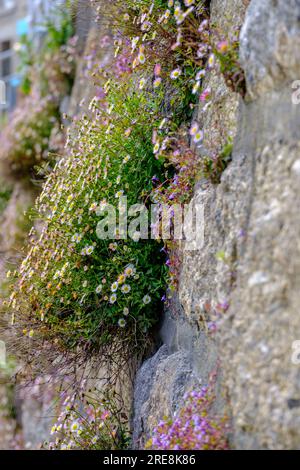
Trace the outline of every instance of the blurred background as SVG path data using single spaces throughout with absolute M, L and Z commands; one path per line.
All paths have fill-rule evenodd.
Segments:
M 38 49 L 41 45 L 47 30 L 45 24 L 51 17 L 55 22 L 55 7 L 60 7 L 64 5 L 64 0 L 0 0 L 0 79 L 6 84 L 6 103 L 1 105 L 1 113 L 2 121 L 7 118 L 7 114 L 11 112 L 16 105 L 18 97 L 18 88 L 21 82 L 20 72 L 20 58 L 19 54 L 25 37 L 31 42 L 34 48 Z
M 0 449 L 13 449 L 36 448 L 49 433 L 51 418 L 49 411 L 49 404 L 52 399 L 44 388 L 41 390 L 39 381 L 34 383 L 29 389 L 20 384 L 28 379 L 21 360 L 14 357 L 8 350 L 7 343 L 9 319 L 5 309 L 5 301 L 8 295 L 7 280 L 7 271 L 16 268 L 23 255 L 22 248 L 26 243 L 28 233 L 31 226 L 27 213 L 33 206 L 36 196 L 40 190 L 42 177 L 38 176 L 29 167 L 21 166 L 16 172 L 13 161 L 21 145 L 22 162 L 26 162 L 26 151 L 31 145 L 38 164 L 50 150 L 50 140 L 56 137 L 54 126 L 61 129 L 63 110 L 59 108 L 62 101 L 68 106 L 70 99 L 76 66 L 75 56 L 77 51 L 71 38 L 75 38 L 74 11 L 70 7 L 81 3 L 68 0 L 0 0 L 0 154 L 0 225 L 0 306 L 1 310 L 0 325 Z M 29 132 L 37 132 L 32 135 L 34 143 L 43 136 L 43 146 L 28 144 Z M 48 113 L 47 102 L 54 108 Z M 63 131 L 59 137 L 63 142 Z M 8 167 L 4 161 L 8 158 Z M 71 57 L 68 66 L 67 59 Z

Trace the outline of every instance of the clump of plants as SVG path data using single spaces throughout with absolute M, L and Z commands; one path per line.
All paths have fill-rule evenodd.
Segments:
M 0 191 L 0 216 L 2 215 L 9 201 L 10 197 L 12 193 L 12 188 L 8 185 L 1 180 L 3 179 L 0 180 L 1 188 L 2 188 Z
M 74 28 L 72 16 L 72 8 L 68 1 L 65 7 L 55 12 L 55 21 L 49 18 L 43 26 L 45 30 L 45 38 L 42 45 L 37 49 L 29 36 L 25 33 L 21 38 L 18 50 L 19 62 L 19 72 L 22 80 L 20 88 L 24 95 L 29 95 L 32 89 L 36 86 L 37 76 L 43 94 L 52 93 L 55 97 L 62 91 L 64 94 L 68 86 L 72 85 L 75 71 L 76 51 L 77 38 L 74 34 Z
M 73 29 L 70 13 L 65 12 L 57 27 L 53 22 L 48 22 L 45 42 L 40 52 L 34 52 L 33 47 L 28 38 L 23 38 L 23 44 L 20 50 L 22 60 L 23 84 L 21 88 L 24 92 L 24 96 L 5 127 L 1 133 L 2 146 L 0 152 L 0 160 L 3 173 L 7 176 L 31 178 L 36 177 L 37 173 L 36 168 L 42 165 L 43 161 L 52 159 L 51 152 L 57 150 L 52 147 L 51 138 L 53 129 L 60 129 L 61 119 L 59 108 L 61 99 L 70 93 L 76 62 L 76 37 L 72 36 Z
M 139 203 L 150 204 L 151 198 L 158 196 L 156 180 L 162 181 L 166 195 L 168 186 L 164 181 L 176 180 L 174 173 L 182 167 L 190 155 L 187 141 L 179 129 L 187 114 L 188 106 L 182 104 L 189 93 L 190 79 L 181 77 L 177 70 L 169 71 L 170 63 L 161 66 L 155 62 L 157 57 L 149 57 L 157 82 L 149 83 L 127 54 L 117 81 L 104 70 L 105 83 L 98 77 L 102 92 L 93 99 L 89 107 L 93 117 L 84 116 L 69 134 L 68 147 L 69 156 L 58 164 L 46 183 L 43 191 L 37 202 L 35 217 L 44 221 L 44 227 L 41 234 L 31 234 L 31 248 L 18 273 L 17 286 L 12 295 L 10 303 L 15 313 L 14 320 L 20 327 L 26 318 L 26 334 L 55 339 L 58 343 L 71 348 L 80 344 L 90 348 L 108 345 L 117 338 L 121 344 L 139 345 L 144 344 L 144 336 L 156 321 L 161 308 L 160 300 L 166 287 L 166 275 L 165 256 L 156 240 L 139 240 L 139 236 L 124 240 L 123 235 L 118 231 L 106 240 L 99 239 L 96 231 L 100 212 L 109 204 L 118 205 L 120 198 L 127 195 L 128 206 Z M 180 181 L 182 203 L 187 199 L 187 188 L 192 191 L 192 182 L 184 179 L 194 175 L 192 170 L 184 173 L 184 167 Z M 168 97 L 158 82 L 166 66 L 165 83 L 169 92 Z M 123 54 L 122 43 L 117 41 L 116 61 L 120 60 L 119 54 Z M 93 69 L 93 76 L 97 81 L 97 75 Z
M 57 105 L 53 100 L 51 96 L 41 98 L 40 94 L 36 90 L 32 94 L 24 99 L 21 106 L 16 109 L 11 120 L 1 134 L 1 140 L 2 144 L 0 154 L 1 165 L 6 175 L 14 174 L 20 177 L 29 176 L 33 176 L 33 170 L 36 165 L 41 164 L 44 160 L 48 158 L 49 144 L 49 140 L 53 126 L 59 122 L 59 115 Z
M 204 165 L 200 162 L 197 149 L 203 145 L 204 133 L 197 122 L 190 123 L 193 112 L 199 101 L 209 105 L 212 91 L 203 87 L 204 76 L 214 65 L 213 49 L 210 39 L 210 27 L 205 2 L 141 1 L 136 0 L 128 3 L 124 12 L 124 4 L 118 2 L 113 6 L 121 11 L 119 16 L 114 15 L 115 41 L 115 60 L 110 69 L 103 69 L 96 56 L 91 59 L 88 67 L 98 90 L 89 107 L 89 114 L 73 125 L 68 135 L 67 154 L 56 166 L 46 182 L 32 217 L 42 223 L 42 232 L 33 229 L 30 235 L 30 249 L 18 273 L 13 278 L 15 287 L 9 303 L 13 311 L 13 322 L 19 332 L 31 337 L 50 340 L 64 348 L 73 349 L 79 345 L 90 351 L 96 348 L 110 347 L 113 341 L 120 345 L 119 351 L 127 347 L 130 352 L 145 345 L 145 337 L 158 319 L 162 307 L 161 298 L 167 285 L 167 270 L 171 289 L 176 287 L 180 265 L 176 239 L 166 240 L 164 248 L 160 236 L 155 240 L 141 239 L 137 225 L 132 237 L 126 238 L 119 226 L 104 239 L 98 236 L 98 223 L 109 205 L 116 205 L 118 217 L 122 211 L 121 200 L 126 195 L 128 207 L 137 204 L 185 204 L 190 200 L 195 182 L 200 175 L 209 173 L 219 176 L 222 167 L 230 156 L 226 154 Z
M 200 391 L 195 390 L 189 393 L 184 396 L 184 404 L 174 417 L 161 420 L 153 431 L 153 436 L 146 444 L 146 449 L 159 450 L 228 450 L 228 420 L 226 417 L 220 418 L 212 413 L 211 409 L 215 398 L 213 393 L 211 387 L 202 387 Z
M 143 201 L 143 197 L 152 187 L 151 176 L 161 172 L 162 163 L 152 155 L 152 129 L 148 126 L 149 119 L 156 119 L 157 105 L 147 93 L 135 90 L 125 82 L 121 85 L 107 85 L 107 103 L 102 107 L 94 101 L 93 108 L 98 119 L 91 121 L 84 116 L 70 140 L 70 155 L 58 165 L 49 178 L 37 202 L 36 217 L 44 221 L 43 233 L 31 236 L 31 249 L 20 269 L 18 284 L 11 298 L 12 307 L 19 312 L 17 319 L 22 324 L 27 311 L 28 331 L 32 329 L 57 338 L 69 347 L 86 342 L 91 346 L 109 344 L 117 336 L 134 343 L 145 334 L 157 319 L 158 306 L 165 284 L 165 269 L 162 255 L 155 240 L 124 239 L 119 229 L 107 239 L 98 239 L 97 226 L 101 219 L 100 213 L 110 203 L 118 208 L 120 197 L 127 195 L 128 207 Z
M 245 74 L 239 62 L 239 42 L 237 32 L 236 32 L 233 38 L 225 39 L 220 40 L 214 48 L 214 53 L 218 61 L 220 71 L 224 77 L 227 86 L 233 91 L 240 94 L 243 98 L 246 93 L 246 85 Z
M 200 103 L 205 113 L 212 99 L 212 90 L 204 85 L 207 72 L 213 69 L 219 53 L 225 61 L 225 49 L 215 48 L 211 41 L 211 28 L 205 1 L 133 0 L 129 2 L 114 2 L 111 10 L 104 11 L 97 0 L 101 17 L 110 21 L 114 31 L 115 61 L 106 69 L 93 50 L 87 60 L 86 79 L 94 82 L 98 89 L 85 116 L 74 122 L 69 131 L 64 158 L 58 161 L 45 183 L 32 214 L 34 226 L 29 235 L 29 250 L 19 270 L 9 275 L 13 286 L 9 302 L 17 342 L 22 336 L 30 350 L 45 350 L 47 355 L 63 357 L 66 351 L 72 351 L 76 357 L 86 357 L 84 353 L 102 352 L 102 361 L 112 360 L 117 367 L 138 352 L 144 351 L 152 328 L 159 319 L 167 287 L 176 288 L 180 266 L 177 240 L 141 238 L 140 226 L 133 221 L 138 214 L 143 221 L 144 214 L 139 205 L 149 209 L 153 201 L 159 208 L 166 204 L 183 206 L 191 200 L 195 181 L 202 175 L 218 184 L 222 172 L 230 160 L 231 142 L 210 158 L 199 157 L 205 136 L 199 123 L 191 119 Z M 52 430 L 56 440 L 50 445 L 55 448 L 115 449 L 127 447 L 127 436 L 119 408 L 107 414 L 108 403 L 79 403 L 76 398 L 68 398 L 62 414 Z M 209 414 L 213 399 L 211 389 L 204 389 L 185 396 L 186 404 L 173 419 L 165 419 L 158 425 L 153 439 L 147 446 L 156 449 L 227 449 L 225 433 L 226 421 Z M 124 211 L 123 201 L 126 196 L 128 207 L 136 206 L 129 216 L 131 235 L 118 223 Z M 111 206 L 115 207 L 116 228 L 102 237 L 105 217 L 109 215 Z M 56 81 L 44 70 L 41 90 L 49 90 Z M 222 73 L 226 73 L 236 65 L 236 56 L 227 54 L 227 65 L 221 65 Z M 99 47 L 110 46 L 110 37 L 99 38 Z M 57 104 L 62 91 L 50 90 Z M 153 227 L 147 219 L 148 237 Z M 75 47 L 71 39 L 67 47 Z
M 209 179 L 214 185 L 220 183 L 221 176 L 223 172 L 231 161 L 232 155 L 233 146 L 232 139 L 228 137 L 228 140 L 221 151 L 217 153 L 210 157 L 204 157 L 202 161 L 202 167 L 203 175 Z
M 97 398 L 89 394 L 84 394 L 79 397 L 76 395 L 67 396 L 64 393 L 64 398 L 60 413 L 57 420 L 51 430 L 51 440 L 49 444 L 45 443 L 44 446 L 52 450 L 116 450 L 127 449 L 129 442 L 128 418 L 121 410 L 120 406 L 116 397 L 106 394 L 100 399 L 98 394 Z

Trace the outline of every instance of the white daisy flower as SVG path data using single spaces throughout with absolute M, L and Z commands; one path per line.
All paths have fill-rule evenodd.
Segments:
M 215 58 L 214 54 L 211 54 L 209 57 L 208 61 L 208 65 L 211 69 L 214 65 L 215 63 Z
M 124 164 L 128 162 L 129 161 L 131 157 L 128 155 L 123 159 L 123 162 Z
M 173 78 L 173 80 L 178 78 L 181 74 L 181 70 L 178 68 L 176 69 L 175 69 L 171 72 L 170 76 L 172 80 Z
M 143 52 L 140 52 L 138 56 L 138 60 L 140 64 L 144 64 L 146 59 L 146 58 Z
M 56 433 L 57 432 L 57 428 L 55 424 L 51 429 L 50 434 L 52 435 Z
M 95 202 L 93 203 L 92 204 L 89 209 L 90 212 L 94 212 L 97 208 L 97 203 Z
M 139 89 L 143 89 L 146 83 L 146 82 L 145 78 L 142 78 L 139 83 Z
M 193 123 L 190 129 L 189 133 L 192 137 L 193 136 L 198 132 L 199 128 L 198 124 L 197 123 Z
M 91 255 L 93 253 L 94 249 L 94 248 L 93 246 L 89 246 L 87 247 L 86 248 L 86 253 L 87 255 Z
M 104 286 L 100 285 L 98 286 L 97 286 L 96 290 L 95 290 L 97 294 L 101 293 L 102 289 L 102 287 Z
M 153 87 L 156 88 L 158 88 L 161 84 L 162 80 L 161 77 L 157 77 L 154 81 L 153 83 Z
M 150 303 L 151 301 L 151 297 L 149 295 L 145 295 L 143 298 L 143 303 L 146 305 Z
M 71 432 L 78 432 L 80 428 L 80 426 L 78 422 L 79 421 L 76 421 L 72 423 L 71 428 L 70 427 Z
M 197 143 L 203 140 L 204 134 L 202 130 L 198 130 L 194 136 L 193 140 L 195 144 L 196 143 Z
M 126 284 L 124 284 L 121 289 L 122 292 L 126 294 L 130 292 L 131 290 L 131 289 L 130 285 Z
M 154 146 L 153 151 L 155 154 L 159 152 L 160 146 L 160 145 L 158 141 Z
M 117 291 L 118 287 L 118 282 L 114 282 L 111 286 L 111 291 L 113 292 Z
M 129 264 L 125 269 L 124 273 L 126 277 L 129 277 L 134 275 L 136 271 L 136 270 L 133 264 Z
M 124 328 L 126 325 L 126 321 L 123 319 L 119 319 L 118 324 L 121 328 Z
M 200 70 L 197 74 L 195 78 L 197 82 L 198 81 L 206 75 L 206 71 L 204 69 Z
M 200 85 L 200 82 L 198 81 L 197 80 L 193 87 L 192 92 L 192 94 L 196 94 L 199 89 Z

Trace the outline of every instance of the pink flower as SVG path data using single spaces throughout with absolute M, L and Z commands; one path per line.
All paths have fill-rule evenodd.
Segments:
M 217 50 L 222 53 L 225 53 L 228 49 L 228 42 L 225 40 L 221 41 L 220 41 L 217 46 Z
M 160 65 L 159 63 L 155 65 L 154 70 L 154 74 L 156 77 L 160 75 L 161 73 L 161 63 Z
M 211 90 L 212 89 L 208 88 L 203 91 L 203 92 L 200 96 L 200 101 L 203 102 L 208 101 L 206 100 L 210 97 L 211 91 Z

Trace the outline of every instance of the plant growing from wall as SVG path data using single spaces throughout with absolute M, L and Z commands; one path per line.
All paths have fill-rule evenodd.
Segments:
M 228 443 L 227 439 L 228 429 L 228 421 L 226 417 L 220 418 L 212 413 L 211 408 L 215 398 L 211 387 L 202 387 L 200 391 L 194 390 L 184 396 L 184 404 L 172 418 L 165 418 L 159 422 L 153 432 L 153 437 L 146 443 L 146 449 L 159 450 L 224 450 L 228 449 Z
M 50 443 L 45 443 L 44 446 L 50 449 L 65 450 L 119 450 L 128 448 L 129 441 L 128 422 L 128 418 L 121 410 L 117 397 L 107 393 L 101 394 L 98 392 L 96 397 L 89 393 L 85 393 L 79 397 L 75 395 L 71 396 L 65 396 L 58 418 L 51 430 L 52 437 Z
M 62 14 L 58 27 L 52 22 L 47 22 L 46 39 L 41 51 L 35 52 L 30 40 L 24 36 L 20 49 L 22 63 L 21 67 L 24 71 L 22 88 L 25 93 L 24 97 L 1 133 L 1 137 L 3 144 L 0 151 L 0 161 L 2 172 L 8 177 L 29 179 L 37 176 L 36 167 L 40 166 L 44 160 L 52 160 L 51 152 L 56 150 L 51 143 L 52 130 L 60 127 L 61 118 L 59 108 L 61 100 L 70 93 L 75 69 L 76 49 L 76 37 L 72 36 L 73 32 L 72 20 L 70 15 L 67 11 Z
M 18 69 L 22 79 L 20 89 L 25 95 L 29 95 L 34 85 L 37 81 L 37 75 L 39 82 L 46 81 L 41 87 L 47 95 L 50 86 L 53 86 L 47 76 L 52 66 L 55 65 L 56 77 L 56 81 L 66 81 L 72 83 L 74 72 L 74 60 L 72 60 L 76 52 L 70 49 L 74 46 L 74 28 L 72 16 L 72 9 L 70 5 L 53 13 L 53 18 L 46 20 L 44 24 L 40 25 L 45 31 L 45 38 L 42 45 L 37 48 L 30 36 L 26 34 L 22 35 L 18 47 L 19 65 Z
M 95 103 L 94 113 L 99 112 L 98 119 L 92 123 L 84 117 L 78 127 L 70 156 L 55 169 L 38 200 L 37 217 L 44 219 L 46 224 L 40 237 L 33 240 L 30 255 L 21 265 L 19 286 L 15 294 L 21 304 L 23 296 L 29 300 L 27 321 L 33 326 L 40 320 L 41 327 L 70 346 L 86 341 L 92 346 L 96 344 L 109 344 L 115 336 L 135 342 L 148 330 L 156 319 L 155 312 L 164 287 L 164 268 L 156 241 L 147 240 L 139 242 L 129 239 L 99 240 L 96 231 L 98 221 L 97 210 L 109 203 L 116 204 L 122 195 L 128 194 L 128 205 L 141 202 L 144 192 L 151 189 L 151 177 L 160 171 L 161 163 L 152 155 L 152 130 L 148 127 L 149 115 L 154 119 L 158 106 L 143 92 L 136 93 L 126 84 L 111 86 L 108 94 L 109 106 L 101 111 Z M 22 316 L 17 319 L 22 322 L 25 310 L 19 305 Z
M 199 123 L 190 121 L 200 101 L 206 109 L 212 98 L 212 90 L 204 87 L 205 75 L 215 67 L 215 57 L 220 59 L 222 73 L 231 77 L 237 65 L 237 44 L 230 53 L 213 46 L 206 2 L 193 1 L 134 0 L 130 2 L 115 2 L 114 24 L 115 62 L 104 70 L 94 50 L 87 60 L 91 76 L 97 87 L 97 93 L 90 103 L 88 113 L 70 128 L 65 156 L 57 164 L 45 183 L 32 215 L 39 229 L 33 228 L 30 234 L 30 247 L 19 271 L 14 273 L 12 281 L 14 287 L 9 302 L 18 342 L 22 336 L 31 351 L 45 348 L 50 357 L 64 355 L 65 351 L 75 352 L 76 358 L 102 351 L 104 360 L 112 358 L 119 365 L 138 352 L 144 352 L 152 326 L 158 321 L 162 306 L 161 298 L 167 286 L 167 270 L 169 283 L 175 289 L 180 268 L 177 240 L 166 241 L 164 247 L 161 240 L 124 240 L 119 231 L 109 240 L 98 239 L 97 230 L 100 214 L 109 204 L 118 205 L 121 196 L 128 195 L 128 205 L 143 203 L 148 207 L 152 200 L 158 204 L 186 204 L 192 196 L 195 180 L 204 175 L 214 183 L 218 183 L 222 172 L 230 160 L 232 145 L 229 141 L 214 157 L 200 159 L 199 150 L 205 137 Z M 207 417 L 206 411 L 212 404 L 213 396 L 207 389 L 186 396 L 187 404 L 173 420 L 164 420 L 156 430 L 157 436 L 150 446 L 162 448 L 226 448 L 226 440 L 223 433 L 225 421 Z M 109 433 L 98 436 L 93 426 L 101 417 L 99 412 L 91 412 L 92 422 L 86 422 L 88 412 L 72 405 L 63 416 L 68 426 L 55 425 L 53 432 L 65 434 L 54 443 L 55 448 L 115 448 L 123 446 L 126 439 L 116 442 L 114 417 Z M 60 88 L 51 89 L 56 80 L 44 70 L 41 91 L 50 90 L 57 103 L 62 95 Z M 102 48 L 110 45 L 110 37 L 98 38 Z M 99 11 L 104 16 L 111 18 L 104 10 Z
M 123 13 L 124 4 L 116 3 L 121 12 L 118 22 L 114 21 L 115 35 L 115 60 L 110 69 L 103 69 L 96 55 L 88 59 L 88 67 L 98 90 L 89 107 L 89 112 L 71 128 L 68 137 L 66 156 L 58 163 L 46 182 L 32 217 L 42 224 L 41 232 L 33 229 L 30 235 L 30 249 L 20 269 L 13 277 L 14 288 L 9 304 L 13 312 L 12 320 L 17 332 L 31 338 L 32 342 L 51 341 L 63 350 L 78 350 L 78 345 L 88 352 L 109 350 L 113 344 L 118 344 L 118 354 L 129 355 L 144 349 L 149 332 L 158 319 L 162 304 L 160 300 L 167 285 L 167 267 L 171 287 L 176 287 L 180 266 L 176 240 L 167 241 L 165 247 L 154 240 L 123 240 L 120 233 L 114 234 L 113 240 L 100 240 L 96 231 L 100 211 L 110 203 L 117 205 L 122 195 L 128 196 L 128 205 L 154 201 L 159 204 L 170 203 L 184 204 L 191 198 L 195 181 L 202 175 L 209 175 L 217 181 L 229 158 L 228 151 L 200 165 L 198 153 L 204 138 L 203 131 L 197 122 L 189 123 L 199 101 L 209 105 L 211 90 L 204 88 L 203 81 L 208 70 L 213 67 L 214 60 L 207 9 L 204 2 L 131 1 Z M 98 41 L 103 45 L 111 41 L 106 37 Z M 169 252 L 167 261 L 163 252 Z
M 214 31 L 216 37 L 219 37 L 218 41 L 215 40 L 215 44 L 213 46 L 213 52 L 218 61 L 219 69 L 225 80 L 226 85 L 234 92 L 239 93 L 243 97 L 245 97 L 246 91 L 246 85 L 245 74 L 239 62 L 239 39 L 238 37 L 239 31 L 235 31 L 231 36 L 226 38 L 222 37 L 222 32 L 218 31 Z
M 116 203 L 121 195 L 128 195 L 128 205 L 149 200 L 155 178 L 173 181 L 174 168 L 180 170 L 191 154 L 179 128 L 187 114 L 187 96 L 193 96 L 190 90 L 189 61 L 187 65 L 187 75 L 177 74 L 177 69 L 170 70 L 170 62 L 166 63 L 166 68 L 155 63 L 156 57 L 149 55 L 149 62 L 157 79 L 164 75 L 166 94 L 158 83 L 148 83 L 141 70 L 133 65 L 134 78 L 129 81 L 131 66 L 125 75 L 125 80 L 114 81 L 105 70 L 107 81 L 103 88 L 103 94 L 91 101 L 90 111 L 94 113 L 92 118 L 84 117 L 69 135 L 69 156 L 59 164 L 49 178 L 37 203 L 36 217 L 44 221 L 44 228 L 40 236 L 32 237 L 31 250 L 21 266 L 17 288 L 11 297 L 11 305 L 16 312 L 16 319 L 22 330 L 22 318 L 29 326 L 26 331 L 34 331 L 37 336 L 56 338 L 59 343 L 72 348 L 77 344 L 87 345 L 91 348 L 108 345 L 116 338 L 132 346 L 144 343 L 144 335 L 158 319 L 159 303 L 165 287 L 165 268 L 159 244 L 153 240 L 139 241 L 99 240 L 95 230 L 97 223 L 97 210 L 107 203 Z M 191 179 L 197 174 L 193 167 L 179 178 L 181 190 L 176 191 L 183 203 L 192 187 Z M 124 49 L 120 47 L 116 54 L 118 61 Z M 167 192 L 170 196 L 175 192 L 170 188 Z M 180 161 L 180 154 L 187 156 Z M 155 14 L 160 14 L 160 5 Z

